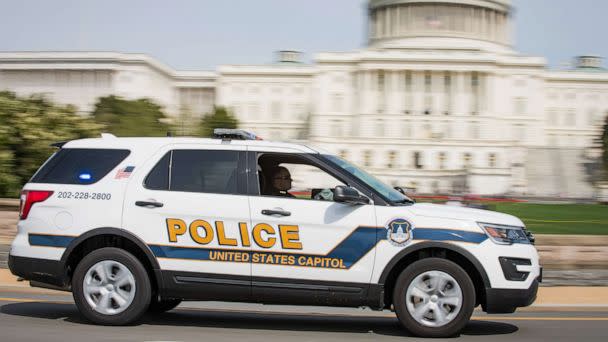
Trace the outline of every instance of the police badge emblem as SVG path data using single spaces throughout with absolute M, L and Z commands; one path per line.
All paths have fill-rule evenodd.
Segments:
M 401 247 L 406 245 L 410 240 L 412 236 L 411 232 L 413 228 L 412 224 L 408 221 L 401 218 L 397 218 L 389 222 L 386 227 L 387 231 L 387 239 L 392 245 Z

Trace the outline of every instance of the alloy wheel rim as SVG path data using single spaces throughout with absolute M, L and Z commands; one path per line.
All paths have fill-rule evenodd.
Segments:
M 444 326 L 453 321 L 462 308 L 463 294 L 458 282 L 448 273 L 440 271 L 427 271 L 417 276 L 409 285 L 406 292 L 406 306 L 409 313 L 417 322 L 425 326 L 434 327 L 439 327 Z
M 91 266 L 85 275 L 83 282 L 83 292 L 87 302 L 96 312 L 106 315 L 115 315 L 124 311 L 130 306 L 134 299 L 136 291 L 136 285 L 135 278 L 129 269 L 123 264 L 113 260 L 103 260 Z

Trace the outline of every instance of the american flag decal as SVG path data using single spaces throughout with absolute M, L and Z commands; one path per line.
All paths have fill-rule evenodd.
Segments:
M 118 170 L 118 171 L 115 177 L 115 179 L 121 179 L 130 177 L 130 176 L 133 171 L 135 167 L 133 166 L 128 166 L 126 167 Z

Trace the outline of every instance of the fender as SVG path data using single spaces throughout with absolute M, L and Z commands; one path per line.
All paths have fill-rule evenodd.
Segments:
M 144 242 L 138 237 L 132 233 L 126 230 L 117 228 L 105 227 L 103 228 L 98 228 L 88 231 L 74 239 L 68 246 L 61 257 L 61 263 L 66 265 L 69 257 L 75 248 L 76 248 L 84 241 L 92 237 L 103 235 L 114 235 L 122 237 L 132 242 L 143 251 L 154 270 L 159 270 L 160 268 L 157 260 L 152 252 L 145 242 Z
M 62 255 L 60 262 L 66 274 L 65 279 L 67 278 L 67 262 L 69 257 L 75 248 L 76 248 L 84 241 L 95 236 L 108 235 L 115 235 L 126 239 L 135 244 L 139 249 L 143 251 L 146 257 L 152 266 L 158 289 L 162 289 L 162 275 L 160 271 L 160 267 L 156 258 L 148 246 L 138 237 L 130 232 L 123 229 L 107 227 L 103 228 L 97 228 L 89 231 L 79 236 L 70 243 Z
M 429 242 L 421 242 L 403 250 L 393 257 L 383 270 L 379 279 L 379 284 L 385 284 L 386 281 L 390 273 L 399 262 L 411 254 L 423 249 L 436 248 L 446 249 L 459 254 L 467 259 L 476 268 L 477 272 L 481 275 L 485 288 L 491 288 L 488 276 L 480 262 L 469 252 L 463 248 L 452 244 L 441 242 Z

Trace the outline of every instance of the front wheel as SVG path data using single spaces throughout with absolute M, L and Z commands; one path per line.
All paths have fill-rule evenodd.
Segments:
M 393 302 L 397 316 L 404 327 L 416 336 L 425 337 L 449 337 L 459 334 L 468 322 L 472 314 L 475 303 L 475 291 L 474 286 L 469 276 L 460 266 L 449 260 L 436 258 L 430 258 L 417 261 L 408 266 L 398 277 L 393 294 Z
M 144 267 L 138 259 L 126 251 L 116 248 L 101 248 L 85 256 L 75 269 L 72 281 L 72 289 L 74 300 L 80 312 L 89 320 L 96 324 L 109 325 L 127 325 L 139 319 L 146 311 L 150 302 L 151 294 L 150 280 Z

